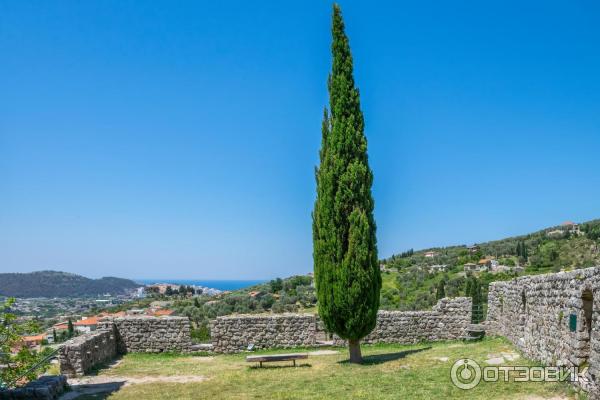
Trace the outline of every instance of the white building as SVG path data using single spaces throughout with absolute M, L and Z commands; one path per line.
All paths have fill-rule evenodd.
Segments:
M 74 323 L 73 324 L 74 329 L 79 332 L 84 333 L 88 333 L 96 330 L 97 329 L 98 321 L 98 317 L 84 317 L 80 320 Z
M 465 272 L 475 272 L 479 271 L 479 267 L 477 264 L 473 263 L 465 263 L 463 267 Z
M 441 265 L 437 264 L 439 265 L 435 265 L 429 266 L 429 272 L 434 273 L 447 271 L 448 266 L 445 264 Z

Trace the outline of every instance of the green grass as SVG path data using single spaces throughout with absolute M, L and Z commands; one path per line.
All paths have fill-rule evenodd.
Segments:
M 471 358 L 483 365 L 483 361 L 502 352 L 514 352 L 514 348 L 502 338 L 491 338 L 475 343 L 452 342 L 417 345 L 383 345 L 363 346 L 364 365 L 347 364 L 347 351 L 341 348 L 339 354 L 323 356 L 311 356 L 297 368 L 288 367 L 289 363 L 281 363 L 263 368 L 256 368 L 245 362 L 245 354 L 204 357 L 164 354 L 127 354 L 116 368 L 100 370 L 99 375 L 116 376 L 147 377 L 189 375 L 199 375 L 207 377 L 206 381 L 193 383 L 150 383 L 127 386 L 107 398 L 114 400 L 145 399 L 309 399 L 431 399 L 435 398 L 454 399 L 505 399 L 576 398 L 568 385 L 561 383 L 520 383 L 512 382 L 482 383 L 473 390 L 464 391 L 453 386 L 450 381 L 450 369 L 455 360 L 466 357 Z M 521 358 L 504 365 L 534 365 Z M 291 351 L 286 349 L 260 352 L 272 354 Z M 441 357 L 448 357 L 448 361 L 440 361 Z

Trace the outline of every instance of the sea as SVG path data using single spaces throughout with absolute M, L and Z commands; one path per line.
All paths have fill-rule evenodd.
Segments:
M 135 282 L 146 285 L 158 283 L 167 283 L 179 285 L 190 285 L 199 286 L 216 289 L 224 291 L 232 291 L 248 287 L 267 282 L 267 280 L 193 280 L 163 279 L 136 279 Z

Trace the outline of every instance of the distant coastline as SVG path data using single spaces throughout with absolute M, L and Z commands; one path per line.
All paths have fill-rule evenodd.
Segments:
M 197 280 L 175 279 L 136 279 L 135 282 L 146 285 L 157 283 L 167 283 L 183 285 L 189 285 L 205 287 L 226 291 L 232 291 L 248 287 L 267 282 L 267 280 Z

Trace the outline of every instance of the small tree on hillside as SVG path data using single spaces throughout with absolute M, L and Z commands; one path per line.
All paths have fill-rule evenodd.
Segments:
M 479 280 L 475 277 L 471 276 L 467 282 L 466 295 L 472 299 L 472 323 L 477 324 L 483 320 L 483 300 L 481 284 Z
M 445 284 L 446 284 L 445 280 L 441 280 L 437 285 L 436 295 L 436 299 L 439 300 L 445 297 L 446 297 L 445 290 Z
M 69 339 L 70 338 L 74 336 L 74 327 L 71 318 L 68 319 L 68 324 L 67 329 Z
M 322 126 L 322 141 L 320 155 L 320 164 L 316 171 L 317 195 L 313 213 L 313 249 L 315 280 L 317 292 L 319 313 L 327 329 L 348 340 L 351 362 L 358 363 L 362 362 L 359 340 L 368 334 L 375 327 L 380 296 L 381 278 L 377 257 L 376 228 L 373 213 L 374 204 L 371 193 L 373 176 L 368 163 L 366 138 L 364 134 L 364 122 L 359 99 L 359 92 L 354 85 L 352 57 L 339 6 L 333 5 L 332 45 L 333 63 L 328 82 L 330 113 L 325 110 Z

